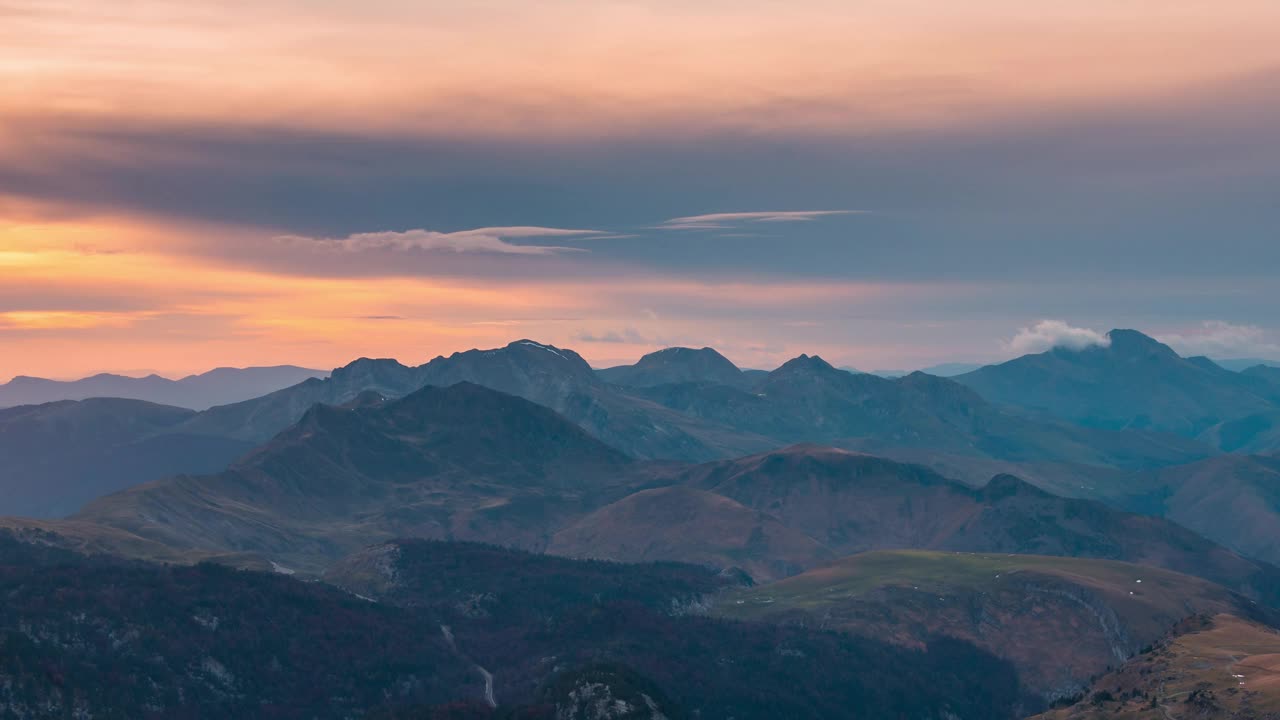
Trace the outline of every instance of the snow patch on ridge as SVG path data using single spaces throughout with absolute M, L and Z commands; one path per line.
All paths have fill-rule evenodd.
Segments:
M 530 341 L 520 341 L 518 344 L 526 345 L 542 349 L 552 353 L 561 358 L 567 360 L 567 358 L 559 352 L 553 348 L 548 346 L 542 345 L 538 343 Z

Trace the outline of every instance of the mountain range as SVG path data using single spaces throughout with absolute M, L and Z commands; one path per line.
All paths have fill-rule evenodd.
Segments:
M 105 430 L 90 444 L 54 434 L 47 443 L 18 441 L 13 457 L 30 457 L 9 468 L 15 490 L 0 502 L 0 512 L 48 517 L 67 514 L 94 497 L 170 474 L 204 474 L 218 469 L 296 423 L 317 403 L 335 405 L 402 397 L 426 385 L 446 386 L 463 380 L 515 394 L 556 410 L 597 439 L 639 459 L 697 462 L 736 457 L 805 442 L 818 442 L 921 464 L 979 487 L 994 474 L 1014 473 L 1061 494 L 1099 498 L 1124 509 L 1163 513 L 1162 506 L 1142 499 L 1152 493 L 1134 475 L 1209 460 L 1217 451 L 1203 439 L 1239 436 L 1236 424 L 1249 424 L 1250 451 L 1274 452 L 1260 415 L 1214 425 L 1197 439 L 1146 430 L 1092 428 L 1023 408 L 995 406 L 962 383 L 918 373 L 897 380 L 848 373 L 804 354 L 770 373 L 742 372 L 713 350 L 672 349 L 648 355 L 635 365 L 595 372 L 574 352 L 522 339 L 503 348 L 456 353 L 413 368 L 391 360 L 360 359 L 325 377 L 312 379 L 258 398 L 197 413 L 168 412 L 165 423 L 131 423 L 126 416 L 141 407 L 119 402 L 110 417 L 97 412 L 94 402 L 57 406 L 58 423 L 114 423 L 117 416 L 134 429 L 126 437 Z M 1146 336 L 1115 330 L 1108 352 L 1059 350 L 1022 360 L 1066 367 L 1086 356 L 1102 386 L 1129 371 L 1134 348 L 1147 348 L 1160 367 L 1173 367 L 1171 378 L 1150 381 L 1149 395 L 1133 399 L 1135 404 L 1162 402 L 1162 387 L 1186 375 L 1224 385 L 1233 394 L 1273 382 L 1268 367 L 1237 374 L 1178 357 Z M 1236 544 L 1235 534 L 1266 532 L 1263 527 L 1234 531 L 1207 522 L 1209 536 L 1247 553 L 1257 547 Z M 52 407 L 39 411 L 22 410 L 2 437 L 23 438 L 22 422 L 39 425 L 42 413 L 56 414 Z
M 796 442 L 828 442 L 884 452 L 908 447 L 1005 460 L 1131 466 L 1162 465 L 1204 458 L 1214 451 L 1195 441 L 1147 431 L 1116 432 L 1077 426 L 1051 418 L 1034 420 L 1000 409 L 955 382 L 919 373 L 895 380 L 840 371 L 818 358 L 802 355 L 769 373 L 741 371 L 713 350 L 672 349 L 647 356 L 635 365 L 596 372 L 575 352 L 522 339 L 499 349 L 466 351 L 410 368 L 393 360 L 361 359 L 334 371 L 328 379 L 315 379 L 251 400 L 212 409 L 183 423 L 180 431 L 261 443 L 293 423 L 314 403 L 343 404 L 367 390 L 398 398 L 426 385 L 447 386 L 464 380 L 514 394 L 558 411 L 604 442 L 641 459 L 706 460 L 737 456 Z
M 736 432 L 672 411 L 604 382 L 576 352 L 521 339 L 497 350 L 473 350 L 437 358 L 419 367 L 409 367 L 392 360 L 361 359 L 334 371 L 328 379 L 313 380 L 252 400 L 213 409 L 183 424 L 183 431 L 262 442 L 294 423 L 315 403 L 344 404 L 367 390 L 393 398 L 401 397 L 429 384 L 442 387 L 467 381 L 523 397 L 560 412 L 600 439 L 638 458 L 704 459 L 735 455 L 769 446 L 769 439 Z
M 19 376 L 0 386 L 0 408 L 72 400 L 83 400 L 93 398 L 111 398 L 130 399 L 197 410 L 249 399 L 314 378 L 325 377 L 328 372 L 286 365 L 273 367 L 219 368 L 200 374 L 172 380 L 154 374 L 138 378 L 112 374 L 100 374 L 73 381 L 60 381 L 28 376 Z
M 1280 602 L 1280 569 L 1242 557 L 1163 519 L 1120 512 L 1095 501 L 1060 498 L 1010 476 L 998 476 L 980 490 L 949 480 L 927 469 L 842 450 L 803 445 L 734 460 L 695 465 L 636 461 L 603 443 L 551 409 L 465 381 L 446 388 L 428 387 L 393 402 L 371 392 L 342 407 L 316 405 L 294 426 L 218 475 L 176 477 L 137 486 L 96 500 L 72 517 L 66 532 L 74 538 L 104 527 L 101 543 L 131 538 L 117 553 L 135 546 L 259 558 L 256 565 L 314 574 L 370 542 L 401 537 L 481 541 L 572 556 L 626 561 L 679 560 L 747 573 L 765 582 L 794 574 L 838 556 L 875 549 L 910 548 L 1083 556 L 1139 562 L 1200 576 L 1260 599 Z
M 0 409 L 6 499 L 53 517 L 86 500 L 68 519 L 0 517 L 0 590 L 8 598 L 0 627 L 0 706 L 24 716 L 42 711 L 109 717 L 197 717 L 202 709 L 246 717 L 494 718 L 501 717 L 815 717 L 1016 718 L 1065 702 L 1074 716 L 1170 695 L 1138 681 L 1144 668 L 1214 683 L 1177 658 L 1202 618 L 1264 638 L 1280 605 L 1278 462 L 1266 444 L 1274 375 L 1265 367 L 1234 373 L 1203 359 L 1183 358 L 1141 334 L 1113 330 L 1107 348 L 1058 350 L 978 371 L 996 390 L 922 373 L 891 379 L 844 371 L 805 354 L 768 373 L 740 370 L 713 349 L 668 349 L 624 367 L 594 370 L 575 352 L 528 340 L 440 357 L 418 367 L 368 358 L 260 397 L 199 412 L 129 399 L 88 399 Z M 302 678 L 320 678 L 323 690 L 308 691 Z
M 1096 465 L 1147 466 L 1184 462 L 1206 456 L 1210 451 L 1194 441 L 1146 431 L 1118 432 L 1081 427 L 1051 419 L 1029 419 L 993 406 L 973 391 L 951 380 L 918 373 L 894 380 L 840 370 L 816 356 L 801 355 L 770 373 L 748 391 L 710 383 L 685 383 L 644 388 L 636 393 L 673 410 L 744 433 L 772 438 L 775 444 L 818 442 L 885 454 L 914 449 L 1010 461 L 1066 462 Z

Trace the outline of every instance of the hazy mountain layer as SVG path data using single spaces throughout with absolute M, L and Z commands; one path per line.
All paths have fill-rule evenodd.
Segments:
M 745 507 L 771 514 L 788 527 L 802 532 L 840 555 L 879 549 L 917 548 L 979 552 L 1020 553 L 1111 559 L 1156 566 L 1204 578 L 1273 603 L 1280 601 L 1280 569 L 1240 556 L 1168 520 L 1122 512 L 1095 501 L 1058 497 L 1010 476 L 999 476 L 978 490 L 944 478 L 924 468 L 826 448 L 796 447 L 785 451 L 697 466 L 681 476 L 680 482 L 733 499 Z
M 1108 335 L 1108 343 L 1080 349 L 1056 348 L 1044 353 L 1024 356 L 999 365 L 988 366 L 955 378 L 992 402 L 1040 412 L 1088 426 L 1111 429 L 1148 429 L 1194 436 L 1219 423 L 1278 408 L 1280 388 L 1259 377 L 1229 371 L 1204 358 L 1182 358 L 1170 348 L 1134 330 L 1112 330 Z
M 0 514 L 58 518 L 74 512 L 92 499 L 143 482 L 155 480 L 182 472 L 217 472 L 253 447 L 248 443 L 225 438 L 186 434 L 175 430 L 181 423 L 195 415 L 194 411 L 133 400 L 103 398 L 80 401 L 66 401 L 0 410 Z
M 467 382 L 447 388 L 429 387 L 398 401 L 379 402 L 376 395 L 346 407 L 317 406 L 297 425 L 222 474 L 199 477 L 179 477 L 133 488 L 92 503 L 74 518 L 185 551 L 257 553 L 291 568 L 313 571 L 371 541 L 401 536 L 478 540 L 586 557 L 687 560 L 723 567 L 749 567 L 766 579 L 796 572 L 832 556 L 883 548 L 918 548 L 1096 557 L 1146 563 L 1204 577 L 1271 602 L 1280 597 L 1280 570 L 1238 556 L 1166 520 L 1123 513 L 1093 501 L 1062 499 L 1006 475 L 977 490 L 920 467 L 814 445 L 690 467 L 632 461 L 545 407 Z M 633 495 L 637 490 L 677 485 L 686 487 Z
M 40 404 L 57 401 L 96 398 L 117 398 L 138 400 L 198 410 L 254 398 L 314 378 L 324 377 L 328 372 L 292 366 L 220 368 L 205 373 L 172 380 L 155 375 L 139 378 L 108 374 L 101 374 L 73 381 L 58 381 L 41 378 L 22 376 L 0 385 L 0 407 Z
M 210 476 L 184 476 L 133 488 L 95 501 L 76 516 L 77 520 L 109 526 L 176 548 L 259 553 L 292 567 L 315 569 L 370 542 L 401 536 L 480 540 L 540 549 L 561 524 L 625 493 L 626 483 L 635 482 L 631 460 L 545 407 L 466 382 L 447 388 L 428 387 L 400 400 L 349 407 L 314 406 L 298 424 L 223 473 Z
M 909 448 L 1019 462 L 1061 462 L 1128 467 L 1143 467 L 1191 461 L 1207 456 L 1213 451 L 1195 441 L 1151 432 L 1112 432 L 1080 427 L 1056 420 L 1031 419 L 998 409 L 968 388 L 948 379 L 917 373 L 896 380 L 865 374 L 853 374 L 833 367 L 820 358 L 802 355 L 778 368 L 749 390 L 708 383 L 687 383 L 638 389 L 639 393 L 676 411 L 741 431 L 772 438 L 781 443 L 814 442 L 882 452 Z
M 1123 486 L 1130 495 L 1116 500 L 1117 504 L 1126 504 L 1136 510 L 1166 517 L 1238 551 L 1271 562 L 1280 562 L 1280 459 L 1258 456 L 1227 455 L 1192 464 L 1151 471 L 1132 478 Z

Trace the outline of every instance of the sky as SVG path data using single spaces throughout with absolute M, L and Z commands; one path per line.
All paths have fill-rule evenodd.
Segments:
M 1145 330 L 1187 354 L 1280 358 L 1280 3 L 1270 0 L 1082 0 L 1073 3 L 913 0 L 548 0 L 536 4 L 511 0 L 230 0 L 214 3 L 0 0 L 0 381 L 17 374 L 72 377 L 103 371 L 183 374 L 225 365 L 297 364 L 328 369 L 365 355 L 421 363 L 437 355 L 527 338 L 574 349 L 601 367 L 670 345 L 715 346 L 743 367 L 772 367 L 803 352 L 862 369 L 910 369 L 948 361 L 991 361 L 1120 326 Z

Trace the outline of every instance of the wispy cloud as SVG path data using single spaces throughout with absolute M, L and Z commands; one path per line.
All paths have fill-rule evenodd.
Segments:
M 668 231 L 718 230 L 730 229 L 732 226 L 726 224 L 701 222 L 689 222 L 687 223 L 677 222 L 677 218 L 649 228 L 648 229 Z
M 1061 320 L 1041 320 L 1033 325 L 1019 329 L 1014 338 L 1004 344 L 1007 349 L 1019 355 L 1042 352 L 1055 348 L 1081 349 L 1092 346 L 1107 346 L 1110 340 L 1103 333 L 1087 328 L 1075 327 Z
M 103 327 L 116 328 L 128 328 L 139 319 L 152 313 L 57 311 L 14 311 L 12 312 L 0 312 L 0 330 L 78 330 Z
M 393 231 L 359 233 L 340 238 L 315 238 L 293 235 L 277 237 L 278 242 L 290 245 L 343 251 L 355 253 L 384 250 L 397 251 L 440 251 L 458 253 L 490 253 L 536 255 L 545 255 L 566 252 L 582 252 L 581 248 L 533 244 L 518 244 L 507 241 L 513 239 L 552 238 L 572 238 L 583 239 L 608 235 L 597 230 L 553 228 L 532 226 L 512 226 L 508 227 L 490 227 L 446 233 L 421 229 L 415 229 L 401 232 Z
M 620 331 L 612 330 L 600 332 L 581 331 L 574 336 L 575 340 L 587 343 L 614 343 L 637 344 L 652 344 L 654 341 L 644 336 L 633 328 L 626 328 Z
M 1206 355 L 1227 359 L 1237 357 L 1263 356 L 1268 359 L 1280 358 L 1280 337 L 1257 325 L 1241 325 L 1218 320 L 1202 322 L 1200 326 L 1186 331 L 1160 334 L 1157 339 L 1169 345 L 1183 355 Z
M 772 211 L 731 212 L 696 215 L 673 218 L 663 222 L 658 228 L 681 230 L 711 230 L 726 229 L 738 223 L 757 222 L 806 222 L 830 216 L 865 214 L 865 210 L 840 210 Z

